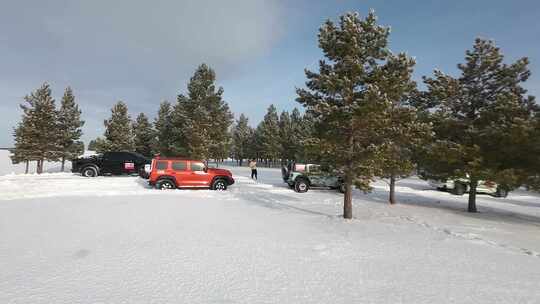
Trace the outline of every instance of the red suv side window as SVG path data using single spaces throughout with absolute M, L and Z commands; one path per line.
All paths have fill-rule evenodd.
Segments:
M 185 161 L 173 161 L 172 164 L 172 169 L 175 171 L 185 171 L 187 168 L 187 162 Z
M 159 170 L 163 170 L 167 169 L 168 165 L 168 161 L 158 161 L 156 165 L 156 169 Z
M 204 171 L 205 166 L 204 165 L 203 163 L 199 162 L 191 162 L 191 171 Z

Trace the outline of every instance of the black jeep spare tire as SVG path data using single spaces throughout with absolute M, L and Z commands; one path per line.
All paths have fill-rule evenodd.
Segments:
M 299 193 L 304 193 L 308 191 L 309 189 L 309 184 L 307 180 L 302 178 L 296 180 L 294 186 L 294 190 Z

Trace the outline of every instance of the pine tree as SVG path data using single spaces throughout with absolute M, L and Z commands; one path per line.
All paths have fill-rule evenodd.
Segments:
M 436 70 L 434 78 L 423 78 L 428 88 L 425 97 L 432 106 L 431 115 L 437 140 L 429 149 L 423 160 L 423 165 L 429 172 L 443 178 L 469 178 L 469 189 L 468 212 L 476 212 L 476 189 L 480 180 L 487 180 L 496 182 L 506 191 L 525 183 L 533 172 L 527 172 L 529 167 L 533 166 L 534 161 L 530 156 L 529 138 L 532 134 L 535 113 L 539 112 L 532 96 L 526 96 L 526 91 L 521 84 L 529 78 L 528 59 L 522 58 L 511 64 L 503 64 L 504 57 L 492 41 L 476 39 L 473 49 L 466 52 L 465 63 L 457 65 L 461 73 L 457 79 Z
M 180 94 L 171 116 L 171 120 L 173 133 L 173 139 L 172 148 L 174 153 L 191 157 L 208 160 L 209 158 L 220 159 L 227 157 L 228 145 L 230 141 L 229 127 L 232 123 L 233 117 L 226 102 L 222 99 L 223 91 L 223 87 L 216 88 L 215 83 L 216 78 L 215 72 L 204 63 L 197 68 L 188 85 L 188 92 L 187 96 Z
M 254 132 L 252 128 L 248 125 L 248 118 L 243 114 L 241 114 L 235 125 L 232 130 L 232 142 L 233 154 L 236 159 L 239 160 L 239 165 L 242 166 L 243 160 L 249 157 L 250 146 L 252 138 Z
M 167 101 L 163 101 L 160 105 L 157 117 L 155 119 L 154 124 L 154 128 L 156 132 L 156 148 L 157 152 L 161 155 L 170 156 L 172 155 L 172 147 L 173 133 L 171 121 L 172 109 L 171 104 Z
M 97 139 L 98 152 L 117 151 L 134 151 L 134 141 L 132 123 L 131 119 L 128 113 L 128 107 L 124 102 L 120 101 L 115 104 L 111 110 L 111 118 L 103 122 L 106 129 L 104 135 L 104 139 Z
M 110 142 L 103 137 L 99 137 L 94 140 L 94 149 L 91 151 L 94 151 L 98 153 L 102 153 L 110 151 L 112 151 Z
M 528 189 L 532 189 L 540 192 L 540 111 L 537 111 L 536 117 L 532 123 L 533 127 L 529 129 L 528 136 L 528 146 L 526 150 L 529 153 L 520 153 L 520 155 L 524 155 L 527 159 L 523 162 L 521 162 L 522 166 L 527 177 L 524 183 Z
M 149 157 L 153 156 L 154 152 L 155 142 L 155 132 L 150 123 L 148 117 L 144 113 L 140 113 L 137 117 L 133 124 L 134 145 L 135 151 L 145 156 Z
M 260 144 L 262 149 L 263 157 L 268 160 L 272 162 L 276 160 L 279 156 L 281 151 L 280 141 L 279 124 L 279 120 L 278 116 L 277 111 L 273 104 L 268 108 L 263 120 L 260 124 Z
M 293 160 L 295 157 L 295 152 L 294 148 L 295 142 L 295 135 L 290 115 L 287 111 L 282 111 L 279 118 L 279 128 L 280 150 L 280 156 L 282 163 L 288 160 Z
M 209 155 L 210 138 L 208 132 L 209 127 L 207 114 L 205 110 L 200 103 L 189 98 L 183 95 L 179 95 L 177 104 L 175 106 L 171 116 L 173 136 L 172 146 L 171 146 L 173 154 L 187 157 L 203 159 L 208 159 Z
M 29 125 L 28 118 L 23 114 L 23 119 L 14 130 L 14 136 L 15 148 L 10 156 L 13 164 L 17 164 L 23 162 L 25 163 L 25 174 L 28 174 L 29 168 L 29 162 L 34 160 L 32 153 L 34 147 L 32 143 L 31 133 L 30 132 L 32 127 Z
M 380 151 L 380 165 L 382 169 L 381 177 L 386 178 L 390 187 L 389 196 L 389 204 L 395 204 L 395 186 L 398 179 L 410 176 L 415 168 L 415 152 L 429 142 L 431 133 L 431 125 L 422 121 L 417 112 L 410 102 L 412 98 L 416 93 L 416 83 L 411 80 L 415 61 L 404 54 L 391 55 L 381 71 L 385 76 L 379 83 L 380 88 L 385 94 L 389 105 L 384 116 L 384 143 Z
M 291 145 L 291 154 L 293 155 L 293 159 L 297 161 L 306 162 L 309 160 L 318 160 L 318 152 L 317 145 L 313 140 L 315 135 L 314 132 L 314 123 L 313 116 L 309 113 L 307 113 L 302 116 L 297 108 L 294 108 L 291 115 L 292 132 Z M 312 147 L 316 148 L 312 151 L 311 151 Z
M 343 172 L 346 189 L 344 197 L 344 218 L 352 218 L 352 184 L 364 191 L 371 190 L 370 183 L 376 175 L 381 173 L 380 166 L 381 150 L 383 146 L 384 116 L 389 104 L 388 100 L 381 88 L 384 78 L 388 76 L 384 67 L 391 55 L 387 47 L 389 32 L 388 28 L 377 25 L 375 13 L 371 11 L 362 21 L 357 13 L 348 13 L 341 17 L 338 26 L 329 20 L 319 30 L 319 45 L 328 61 L 320 60 L 318 73 L 306 71 L 308 89 L 297 89 L 298 96 L 297 100 L 307 108 L 307 113 L 313 115 L 315 140 L 322 163 Z
M 75 102 L 75 98 L 72 90 L 69 86 L 65 91 L 61 101 L 61 106 L 58 112 L 58 144 L 60 148 L 59 152 L 59 156 L 61 160 L 61 171 L 64 172 L 65 161 L 75 158 L 83 153 L 84 151 L 80 150 L 82 142 L 79 141 L 82 134 L 82 127 L 85 123 L 81 119 L 81 112 L 78 106 Z
M 40 88 L 25 97 L 25 103 L 20 106 L 23 111 L 23 119 L 22 123 L 15 131 L 15 140 L 18 145 L 20 150 L 15 155 L 15 160 L 20 160 L 19 156 L 24 155 L 25 160 L 37 160 L 37 171 L 38 175 L 43 172 L 43 164 L 45 160 L 54 161 L 58 161 L 58 152 L 60 148 L 58 144 L 57 111 L 55 105 L 55 100 L 52 98 L 50 86 L 45 82 Z
M 254 130 L 251 137 L 249 147 L 249 152 L 250 158 L 255 159 L 261 160 L 266 157 L 266 154 L 264 150 L 262 137 L 263 139 L 263 126 L 262 122 L 258 124 L 258 125 Z
M 88 150 L 91 151 L 96 151 L 97 144 L 97 140 L 95 139 L 92 140 L 91 139 L 88 145 Z

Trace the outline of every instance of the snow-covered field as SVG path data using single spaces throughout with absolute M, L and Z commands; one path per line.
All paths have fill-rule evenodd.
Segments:
M 388 191 L 384 183 L 378 181 L 372 194 L 354 193 L 354 220 L 341 220 L 342 196 L 334 191 L 315 190 L 299 195 L 282 184 L 278 170 L 261 168 L 259 182 L 250 181 L 246 168 L 232 168 L 237 183 L 225 192 L 202 190 L 157 191 L 149 188 L 144 180 L 133 177 L 101 177 L 89 179 L 67 173 L 50 173 L 39 176 L 11 174 L 0 176 L 0 303 L 540 303 L 540 195 L 518 190 L 504 199 L 480 195 L 478 204 L 481 214 L 466 214 L 466 198 L 430 190 L 424 181 L 412 177 L 398 183 L 398 206 L 386 205 Z M 1 172 L 19 171 L 3 168 Z

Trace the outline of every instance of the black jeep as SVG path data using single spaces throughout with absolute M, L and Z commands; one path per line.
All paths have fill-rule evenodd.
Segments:
M 151 165 L 151 160 L 138 153 L 132 152 L 104 152 L 106 153 L 76 159 L 72 161 L 72 173 L 79 173 L 83 176 L 88 177 L 95 177 L 99 175 L 139 175 L 143 177 L 147 177 L 147 174 L 145 170 L 145 165 Z

